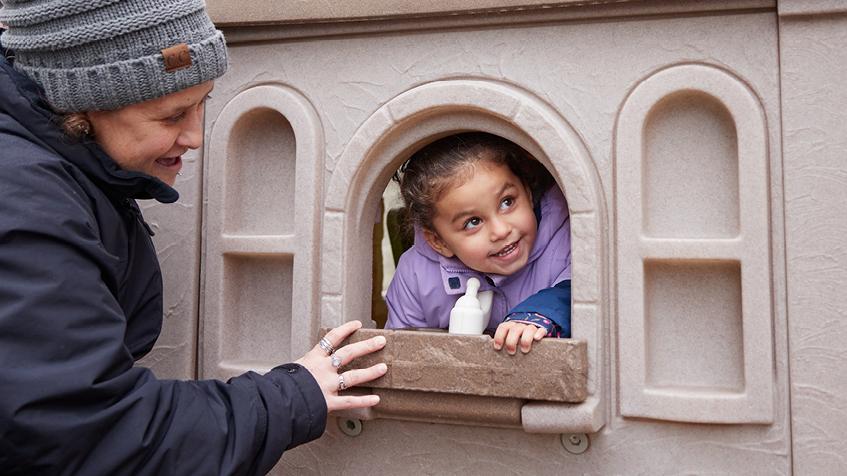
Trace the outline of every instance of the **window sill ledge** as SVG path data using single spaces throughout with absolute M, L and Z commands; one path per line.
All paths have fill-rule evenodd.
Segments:
M 547 339 L 534 343 L 531 353 L 510 355 L 503 351 L 494 351 L 490 336 L 465 336 L 434 332 L 397 330 L 360 329 L 343 344 L 361 341 L 379 335 L 386 336 L 387 343 L 382 351 L 358 359 L 348 368 L 365 368 L 380 362 L 388 363 L 389 369 L 385 376 L 370 383 L 370 388 L 355 388 L 355 394 L 375 393 L 381 397 L 381 403 L 374 408 L 341 412 L 337 416 L 367 420 L 380 418 L 493 427 L 520 428 L 532 433 L 595 432 L 603 425 L 599 400 L 587 394 L 587 344 L 585 340 L 563 339 Z

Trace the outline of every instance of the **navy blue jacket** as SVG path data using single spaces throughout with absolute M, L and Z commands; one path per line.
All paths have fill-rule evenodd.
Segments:
M 34 83 L 13 69 L 0 55 L 0 474 L 262 474 L 270 470 L 285 450 L 319 437 L 325 429 L 327 408 L 321 391 L 310 373 L 295 363 L 280 366 L 263 376 L 250 372 L 225 382 L 158 380 L 149 369 L 134 366 L 134 362 L 151 350 L 162 324 L 162 279 L 155 251 L 135 199 L 177 200 L 177 192 L 159 180 L 143 174 L 123 170 L 95 144 L 73 142 L 63 135 Z

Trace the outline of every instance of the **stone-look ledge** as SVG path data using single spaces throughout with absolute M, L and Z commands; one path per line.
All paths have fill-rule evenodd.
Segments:
M 372 392 L 380 397 L 380 404 L 373 408 L 373 415 L 369 419 L 382 418 L 435 423 L 514 428 L 522 426 L 522 408 L 526 402 L 520 399 L 426 392 L 385 389 L 374 388 Z
M 362 329 L 352 335 L 344 344 L 356 342 L 380 335 L 386 336 L 387 343 L 383 350 L 358 359 L 346 368 L 364 368 L 383 361 L 389 366 L 386 375 L 370 383 L 372 388 L 471 396 L 516 399 L 515 408 L 519 415 L 519 400 L 538 400 L 573 403 L 585 401 L 587 397 L 587 344 L 584 340 L 562 339 L 547 339 L 534 343 L 532 351 L 527 354 L 519 352 L 513 356 L 503 351 L 494 351 L 491 336 L 464 336 L 422 331 Z M 438 406 L 443 406 L 445 398 L 418 394 L 418 402 L 414 405 L 436 400 Z M 393 394 L 390 398 L 400 398 Z
M 590 396 L 584 402 L 574 404 L 492 397 L 383 389 L 353 388 L 345 393 L 353 395 L 375 394 L 380 396 L 380 403 L 374 407 L 334 412 L 334 417 L 364 420 L 389 419 L 460 425 L 507 428 L 520 428 L 529 433 L 551 434 L 556 433 L 595 433 L 603 427 L 605 420 L 602 406 L 598 397 Z

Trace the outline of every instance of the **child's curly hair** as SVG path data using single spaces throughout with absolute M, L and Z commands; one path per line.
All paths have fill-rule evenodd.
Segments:
M 432 220 L 435 214 L 435 204 L 449 188 L 460 185 L 470 178 L 473 171 L 473 165 L 483 161 L 499 165 L 506 165 L 515 176 L 519 178 L 532 194 L 533 201 L 537 204 L 541 196 L 555 181 L 543 165 L 517 144 L 493 134 L 481 132 L 469 132 L 452 135 L 438 140 L 425 146 L 413 154 L 394 175 L 393 179 L 399 183 L 405 209 L 405 234 L 412 237 L 415 225 L 427 230 L 433 230 Z

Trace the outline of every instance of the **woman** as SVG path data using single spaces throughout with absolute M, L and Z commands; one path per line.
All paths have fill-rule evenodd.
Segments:
M 162 323 L 162 280 L 150 233 L 134 200 L 153 198 L 169 204 L 179 197 L 173 187 L 183 153 L 201 146 L 204 100 L 226 68 L 225 40 L 211 23 L 200 0 L 3 0 L 0 22 L 8 28 L 0 37 L 6 59 L 0 60 L 0 467 L 0 474 L 262 474 L 271 469 L 285 450 L 319 437 L 324 431 L 328 411 L 373 406 L 378 396 L 339 396 L 338 391 L 382 376 L 386 365 L 338 373 L 338 368 L 385 345 L 382 337 L 334 349 L 361 324 L 353 321 L 335 329 L 303 358 L 260 375 L 250 372 L 227 382 L 157 380 L 150 371 L 132 364 L 152 349 Z

